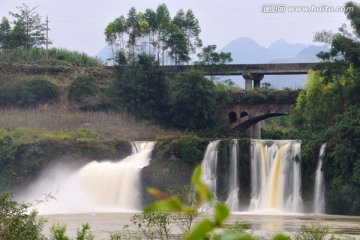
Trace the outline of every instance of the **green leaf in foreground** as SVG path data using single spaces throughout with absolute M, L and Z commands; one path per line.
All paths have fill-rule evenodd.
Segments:
M 215 205 L 215 220 L 217 224 L 218 225 L 222 225 L 223 223 L 227 218 L 230 214 L 229 208 L 227 207 L 225 203 L 222 203 L 220 202 Z
M 250 235 L 242 233 L 225 233 L 221 235 L 220 240 L 254 240 L 254 238 Z
M 202 181 L 202 170 L 201 166 L 198 166 L 195 170 L 192 177 L 192 182 L 194 185 L 196 193 L 197 199 L 197 207 L 199 207 L 208 201 L 212 201 L 213 199 L 212 193 L 211 192 L 207 185 Z
M 210 232 L 216 228 L 216 226 L 213 222 L 208 219 L 203 219 L 202 221 L 198 222 L 192 230 L 186 235 L 185 240 L 197 240 L 202 239 Z
M 282 234 L 278 234 L 274 236 L 272 240 L 290 240 L 292 239 L 288 236 L 286 236 Z
M 173 196 L 168 198 L 160 200 L 154 202 L 144 209 L 145 212 L 155 211 L 166 212 L 180 212 L 184 210 L 184 208 L 181 202 L 176 196 Z

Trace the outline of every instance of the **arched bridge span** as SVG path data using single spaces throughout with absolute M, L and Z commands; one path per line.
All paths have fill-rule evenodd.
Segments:
M 231 106 L 227 106 L 222 109 L 220 115 L 220 119 L 219 120 L 228 122 L 231 130 L 238 130 L 243 131 L 255 124 L 261 121 L 269 118 L 283 115 L 287 115 L 290 113 L 290 109 L 293 104 L 285 103 L 278 103 L 274 104 L 268 103 L 264 103 L 260 104 L 245 104 L 241 105 L 241 104 Z

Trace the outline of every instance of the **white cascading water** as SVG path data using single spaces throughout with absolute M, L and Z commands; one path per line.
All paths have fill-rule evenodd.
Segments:
M 43 198 L 43 202 L 36 207 L 41 214 L 60 213 L 100 212 L 113 211 L 132 211 L 141 209 L 140 190 L 140 177 L 141 169 L 149 164 L 151 158 L 151 154 L 155 144 L 154 142 L 132 142 L 132 155 L 129 156 L 117 162 L 107 161 L 100 162 L 94 161 L 87 164 L 79 170 L 75 171 L 59 166 L 53 169 L 36 183 L 31 186 L 23 198 L 24 200 L 33 202 L 34 200 Z
M 203 180 L 209 187 L 211 191 L 214 195 L 216 199 L 216 197 L 217 183 L 216 185 L 217 179 L 217 164 L 218 154 L 217 148 L 220 141 L 221 140 L 217 140 L 210 142 L 208 145 L 201 164 L 203 172 Z M 213 208 L 212 207 L 209 203 L 206 203 L 205 205 L 201 207 L 200 211 L 209 211 Z
M 300 192 L 301 186 L 300 159 L 301 143 L 298 141 L 291 141 L 283 140 L 279 141 L 257 140 L 252 140 L 252 148 L 251 152 L 252 156 L 251 167 L 251 197 L 249 210 L 254 211 L 299 212 L 302 210 L 302 202 Z
M 230 164 L 229 185 L 229 194 L 228 198 L 226 202 L 229 207 L 231 211 L 239 211 L 240 204 L 239 199 L 239 183 L 238 178 L 239 180 L 238 173 L 238 140 L 234 139 L 232 143 L 232 145 L 230 153 Z
M 315 180 L 314 197 L 314 213 L 325 213 L 325 195 L 324 174 L 322 170 L 322 164 L 323 158 L 325 154 L 325 150 L 326 144 L 323 144 L 320 149 L 319 156 L 318 164 L 316 172 Z

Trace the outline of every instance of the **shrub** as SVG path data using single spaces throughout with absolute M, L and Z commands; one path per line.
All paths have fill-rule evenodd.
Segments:
M 26 240 L 31 239 L 38 240 L 45 239 L 41 232 L 44 226 L 45 220 L 37 217 L 37 211 L 32 211 L 28 212 L 31 205 L 23 203 L 20 204 L 15 201 L 10 193 L 7 193 L 0 195 L 0 239 L 5 240 Z
M 93 96 L 96 92 L 96 88 L 95 81 L 93 78 L 83 75 L 84 76 L 80 76 L 76 77 L 69 87 L 68 98 L 73 101 L 80 102 L 84 99 L 88 97 Z
M 0 105 L 20 106 L 24 107 L 31 106 L 35 106 L 39 104 L 39 103 L 43 103 L 57 99 L 60 95 L 60 91 L 59 87 L 54 84 L 46 79 L 41 77 L 39 77 L 23 82 L 16 82 L 7 84 L 2 87 L 2 94 L 0 94 Z
M 172 121 L 176 126 L 191 130 L 197 130 L 206 128 L 212 126 L 214 123 L 214 116 L 216 108 L 215 90 L 215 86 L 213 82 L 204 77 L 203 73 L 197 70 L 191 70 L 191 71 L 180 76 L 178 80 L 175 83 L 171 91 L 170 98 Z
M 115 108 L 123 110 L 132 114 L 137 118 L 148 119 L 161 119 L 162 115 L 166 112 L 167 98 L 168 90 L 164 73 L 158 66 L 158 62 L 151 56 L 144 54 L 140 54 L 131 64 L 125 67 L 123 66 L 118 66 L 114 68 L 114 73 L 115 77 L 112 83 L 110 93 L 111 91 L 111 105 Z
M 43 78 L 35 78 L 31 80 L 26 82 L 25 85 L 21 86 L 20 101 L 20 105 L 25 106 L 33 106 L 38 104 L 41 103 L 53 100 L 59 97 L 60 93 L 60 91 L 58 87 L 54 84 L 47 80 Z
M 326 226 L 317 223 L 309 226 L 301 226 L 301 227 L 295 235 L 295 240 L 321 240 L 325 239 L 326 235 L 330 233 L 329 228 Z

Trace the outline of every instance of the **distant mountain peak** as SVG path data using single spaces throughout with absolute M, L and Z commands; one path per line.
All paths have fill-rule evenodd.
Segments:
M 262 46 L 253 39 L 248 37 L 240 37 L 238 38 L 233 40 L 228 44 L 251 44 L 256 45 L 260 47 L 264 47 Z
M 273 45 L 284 44 L 288 44 L 288 43 L 285 39 L 281 38 L 277 40 L 270 45 L 270 46 Z
M 247 37 L 240 37 L 230 42 L 223 48 L 220 51 L 232 53 L 233 63 L 242 63 L 244 64 L 249 63 L 253 63 L 288 62 L 296 62 L 305 61 L 314 62 L 314 59 L 317 59 L 316 54 L 321 51 L 325 51 L 324 50 L 323 46 L 309 45 L 298 43 L 288 43 L 285 39 L 281 38 L 277 40 L 271 44 L 267 48 L 257 43 L 254 39 Z M 306 51 L 306 54 L 299 54 L 305 49 L 309 47 L 311 47 L 311 52 L 310 50 Z
M 223 48 L 219 50 L 223 52 L 231 52 L 234 64 L 245 64 L 276 63 L 288 63 L 311 62 L 317 62 L 321 60 L 316 55 L 321 51 L 327 51 L 326 46 L 313 45 L 309 45 L 298 43 L 288 43 L 285 39 L 281 38 L 275 41 L 267 47 L 262 46 L 252 39 L 247 37 L 241 37 L 230 42 Z M 273 86 L 278 88 L 285 87 L 299 88 L 303 86 L 306 81 L 306 75 L 286 75 L 282 76 L 274 75 L 272 76 L 265 76 L 263 82 L 268 82 Z M 244 82 L 242 79 L 236 80 L 238 78 L 233 78 L 235 82 L 238 81 L 239 86 L 244 86 Z

